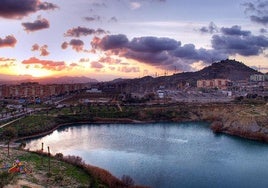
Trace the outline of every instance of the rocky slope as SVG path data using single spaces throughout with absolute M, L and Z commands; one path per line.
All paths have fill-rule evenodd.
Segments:
M 205 107 L 200 113 L 200 118 L 212 122 L 211 129 L 215 132 L 219 132 L 237 136 L 250 139 L 261 141 L 268 142 L 268 105 L 253 105 L 239 104 L 241 105 L 233 104 L 224 105 Z

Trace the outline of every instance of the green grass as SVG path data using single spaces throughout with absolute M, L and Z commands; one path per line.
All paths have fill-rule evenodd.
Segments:
M 80 183 L 84 185 L 89 185 L 91 182 L 93 178 L 83 170 L 82 169 L 67 163 L 58 160 L 54 158 L 50 158 L 50 177 L 53 181 L 58 182 L 63 181 L 66 179 L 71 178 Z M 48 163 L 49 159 L 48 156 L 44 156 L 33 153 L 26 153 L 24 154 L 16 157 L 22 161 L 30 162 L 34 169 L 33 170 L 43 171 L 48 172 L 49 166 L 48 167 L 49 161 Z

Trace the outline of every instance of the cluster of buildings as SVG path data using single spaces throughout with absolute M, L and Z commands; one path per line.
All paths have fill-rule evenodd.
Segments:
M 28 83 L 24 83 L 17 85 L 0 85 L 0 99 L 6 99 L 4 98 L 10 99 L 31 98 L 42 98 L 40 99 L 67 94 L 80 90 L 85 89 L 90 87 L 89 83 L 68 84 L 54 84 L 42 85 L 36 82 L 26 82 Z
M 248 80 L 232 81 L 231 81 L 227 79 L 218 79 L 202 80 L 198 80 L 197 83 L 197 88 L 202 89 L 214 89 L 227 90 L 237 92 L 257 93 L 261 94 L 260 93 L 268 91 L 268 74 L 254 74 L 250 76 Z
M 223 90 L 225 90 L 231 85 L 231 81 L 227 79 L 211 79 L 209 80 L 197 80 L 197 88 L 204 88 L 211 89 L 215 88 Z
M 99 95 L 103 93 L 112 94 L 122 94 L 124 91 L 121 86 L 108 86 L 90 83 L 64 84 L 49 84 L 45 85 L 34 82 L 28 82 L 15 85 L 0 85 L 0 99 L 23 99 L 40 100 L 44 101 L 46 100 L 53 99 L 53 97 L 57 97 L 74 93 L 83 90 L 87 93 L 93 95 Z M 268 74 L 255 74 L 251 75 L 249 79 L 244 81 L 233 81 L 226 79 L 216 78 L 218 79 L 207 79 L 197 80 L 196 87 L 192 87 L 187 82 L 182 88 L 173 90 L 179 91 L 180 95 L 176 98 L 183 98 L 184 95 L 189 98 L 194 98 L 188 93 L 195 92 L 196 95 L 199 94 L 196 98 L 204 91 L 212 91 L 204 93 L 213 93 L 213 91 L 221 91 L 226 96 L 238 95 L 240 96 L 245 94 L 252 93 L 260 95 L 268 95 Z M 164 98 L 168 95 L 164 86 L 163 88 L 159 87 L 155 92 L 155 94 L 159 99 Z M 153 91 L 149 91 L 152 93 Z M 143 95 L 147 93 L 145 92 Z

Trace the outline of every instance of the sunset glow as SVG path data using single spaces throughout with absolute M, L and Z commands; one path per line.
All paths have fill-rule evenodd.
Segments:
M 173 0 L 138 0 L 134 1 L 124 0 L 98 0 L 79 0 L 75 1 L 67 0 L 26 0 L 14 1 L 8 0 L 0 3 L 0 25 L 1 29 L 0 40 L 0 74 L 19 75 L 30 75 L 34 77 L 61 76 L 84 76 L 103 81 L 119 78 L 135 78 L 145 76 L 156 76 L 198 70 L 214 62 L 229 58 L 240 61 L 253 68 L 265 73 L 268 69 L 268 22 L 267 18 L 268 0 L 228 0 L 223 2 L 211 1 L 185 0 L 181 1 Z

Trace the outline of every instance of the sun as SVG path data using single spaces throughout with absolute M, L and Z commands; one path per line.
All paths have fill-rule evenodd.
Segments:
M 51 70 L 42 69 L 40 68 L 28 67 L 28 68 L 23 66 L 19 66 L 17 67 L 11 71 L 10 70 L 11 74 L 20 75 L 31 75 L 33 77 L 48 77 L 54 74 L 53 73 Z
M 52 73 L 50 71 L 41 69 L 30 69 L 26 71 L 26 74 L 28 74 L 34 77 L 47 77 L 52 75 Z

